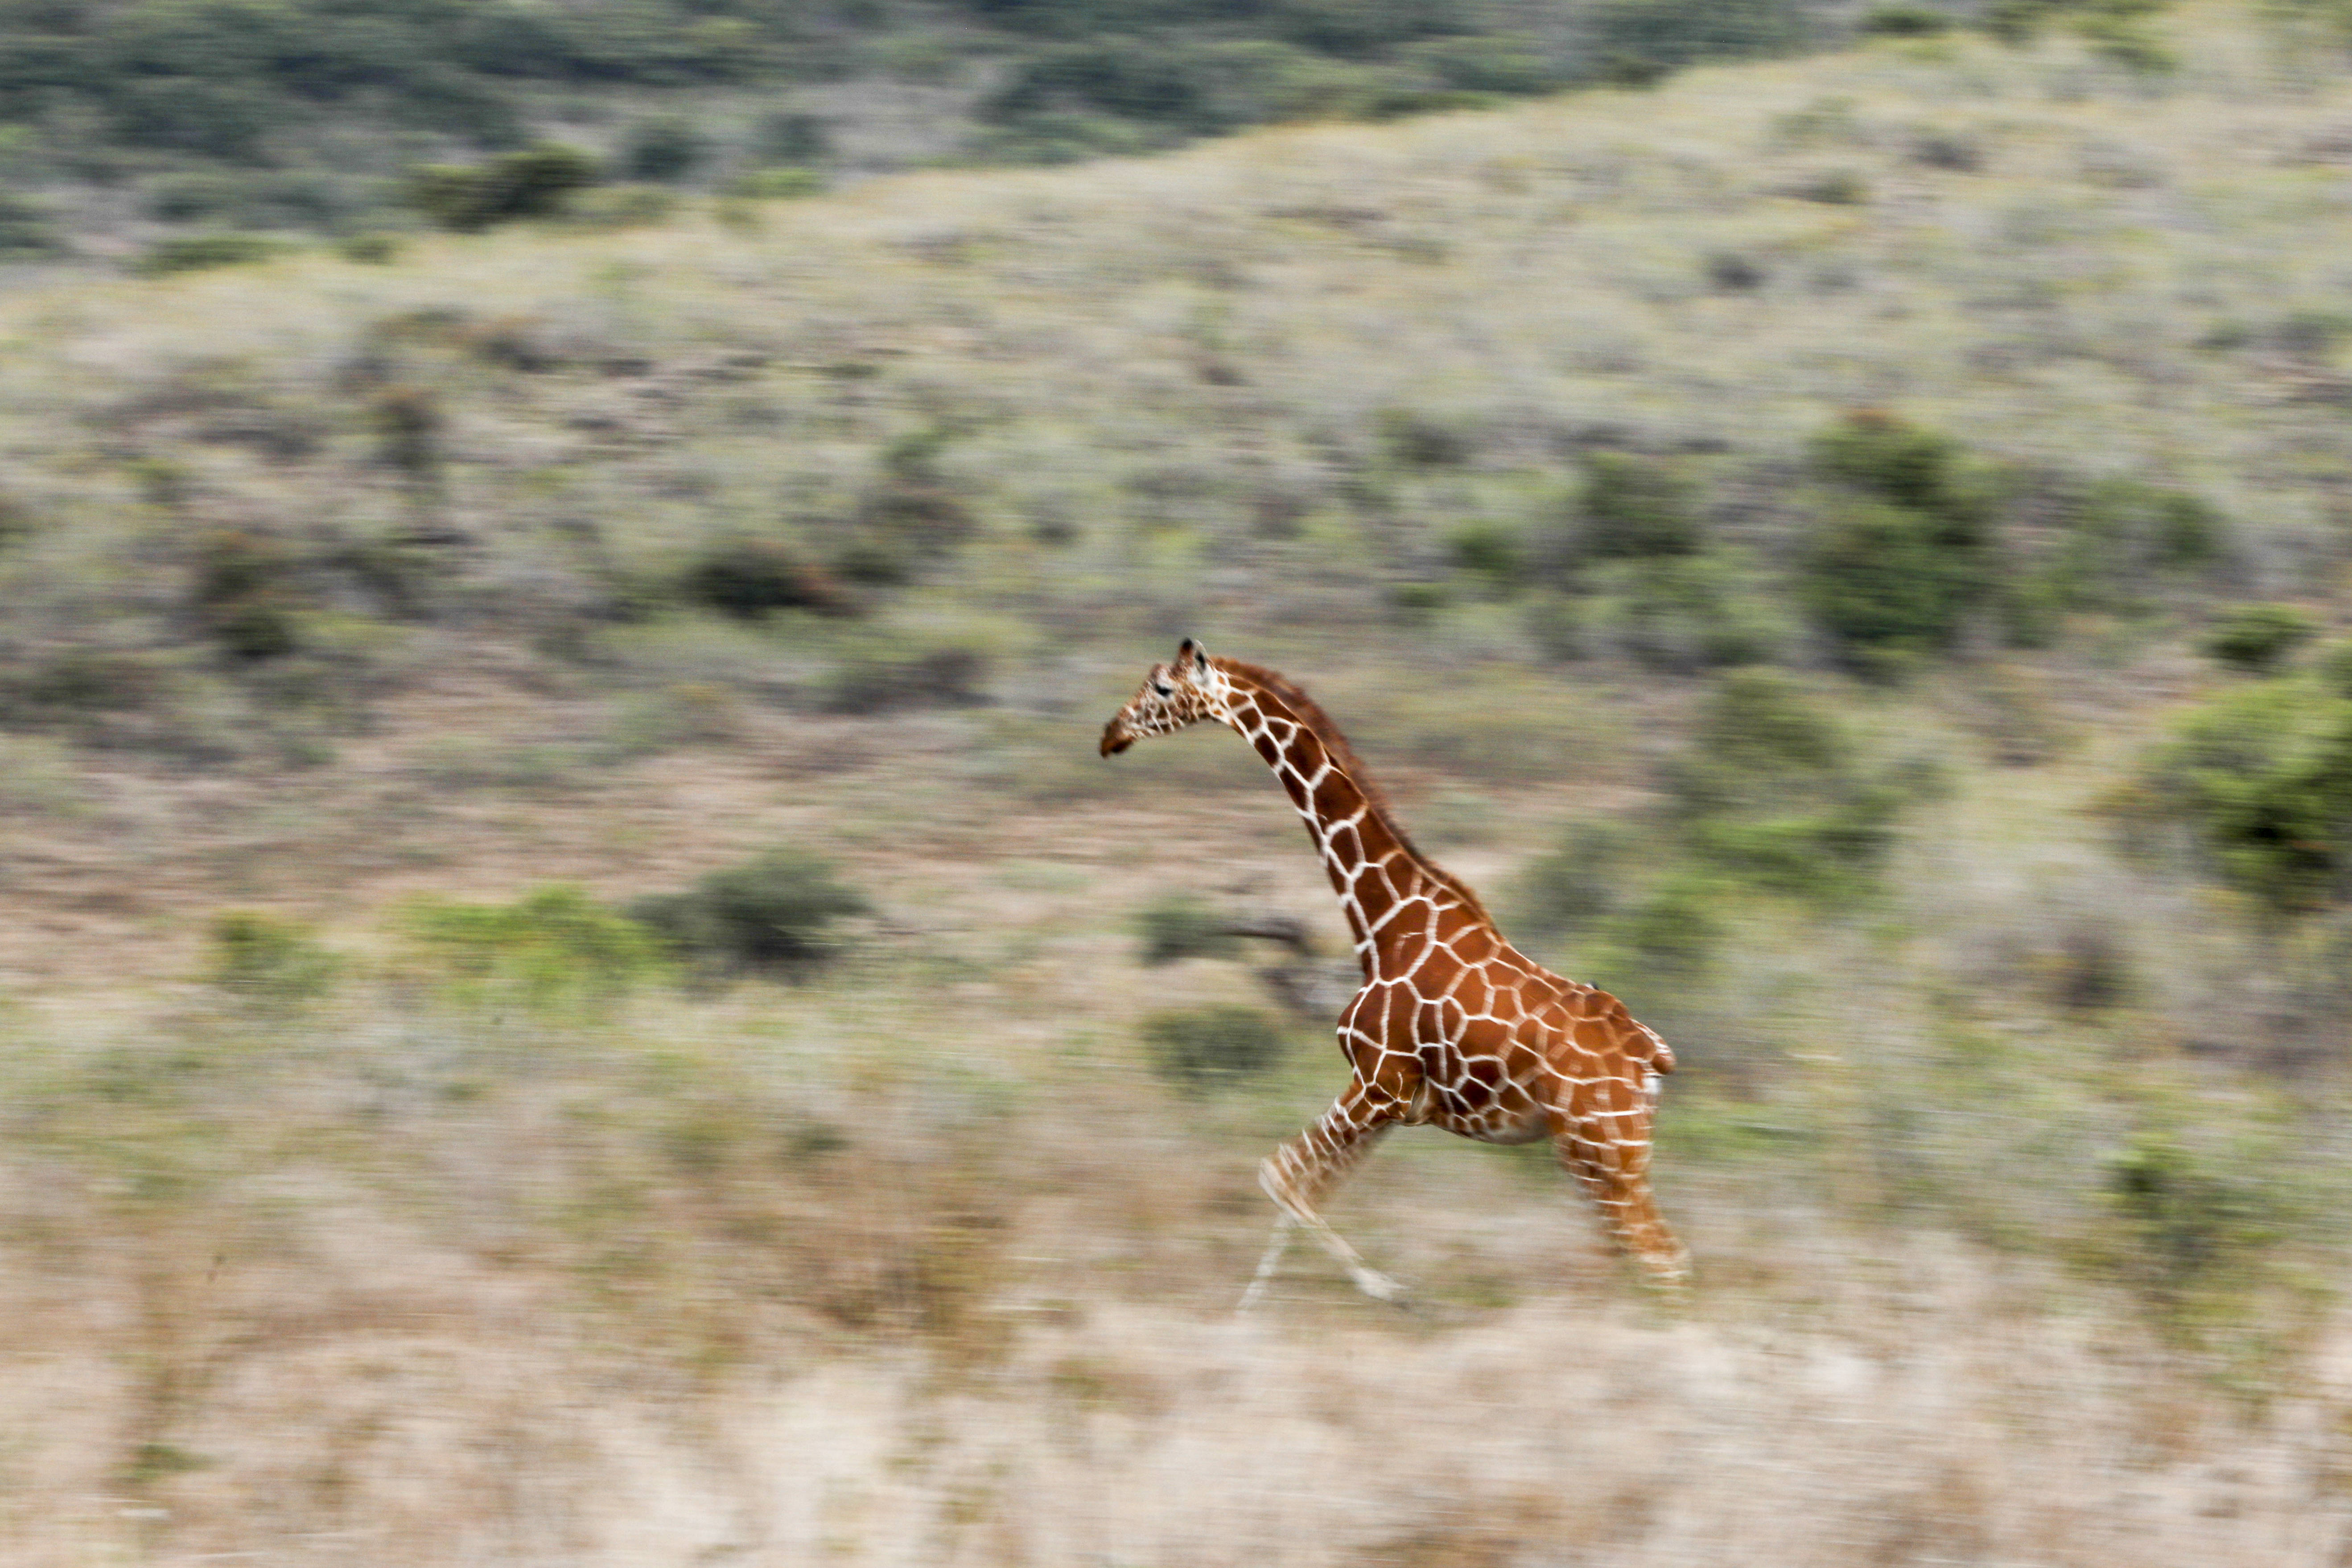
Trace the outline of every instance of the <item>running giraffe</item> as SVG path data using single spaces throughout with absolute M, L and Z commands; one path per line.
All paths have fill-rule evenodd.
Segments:
M 1646 1177 L 1660 1076 L 1674 1069 L 1673 1051 L 1609 994 L 1552 974 L 1507 943 L 1473 890 L 1416 850 L 1334 722 L 1305 692 L 1275 671 L 1210 654 L 1188 638 L 1171 663 L 1153 667 L 1134 699 L 1106 725 L 1099 750 L 1109 757 L 1137 741 L 1213 719 L 1237 731 L 1273 770 L 1312 833 L 1348 921 L 1366 982 L 1340 1016 L 1337 1032 L 1353 1078 L 1329 1110 L 1262 1163 L 1261 1184 L 1280 1210 L 1273 1237 L 1240 1306 L 1246 1311 L 1261 1298 L 1296 1226 L 1309 1229 L 1370 1297 L 1400 1301 L 1402 1287 L 1370 1266 L 1317 1212 L 1317 1205 L 1392 1126 L 1429 1124 L 1486 1142 L 1510 1144 L 1550 1137 L 1560 1160 L 1591 1195 L 1612 1238 L 1658 1283 L 1677 1284 L 1687 1276 L 1687 1256 L 1657 1215 Z

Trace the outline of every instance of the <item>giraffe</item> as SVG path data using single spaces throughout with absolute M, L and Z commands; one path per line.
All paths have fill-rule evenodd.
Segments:
M 1374 1300 L 1402 1302 L 1400 1284 L 1370 1267 L 1318 1214 L 1317 1205 L 1394 1126 L 1428 1124 L 1487 1143 L 1512 1144 L 1550 1138 L 1559 1161 L 1591 1195 L 1612 1238 L 1660 1285 L 1677 1285 L 1687 1277 L 1687 1255 L 1658 1216 L 1646 1177 L 1661 1076 L 1675 1069 L 1672 1049 L 1609 993 L 1551 973 L 1508 944 L 1472 889 L 1416 849 L 1335 723 L 1303 690 L 1275 671 L 1211 654 L 1188 637 L 1172 662 L 1153 667 L 1134 698 L 1105 725 L 1099 752 L 1108 758 L 1144 738 L 1216 720 L 1237 731 L 1270 767 L 1307 826 L 1346 917 L 1365 982 L 1338 1020 L 1338 1039 L 1352 1077 L 1329 1110 L 1261 1163 L 1260 1184 L 1278 1210 L 1273 1237 L 1240 1304 L 1245 1312 L 1258 1302 L 1296 1227 L 1308 1231 Z

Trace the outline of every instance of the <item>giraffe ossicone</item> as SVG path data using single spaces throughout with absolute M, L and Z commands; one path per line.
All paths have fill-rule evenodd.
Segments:
M 1547 1139 L 1593 1201 L 1611 1237 L 1657 1282 L 1680 1283 L 1688 1274 L 1687 1256 L 1658 1216 L 1647 1177 L 1660 1078 L 1675 1069 L 1672 1049 L 1607 992 L 1556 975 L 1509 946 L 1471 888 L 1415 848 L 1335 723 L 1302 689 L 1273 670 L 1212 655 L 1187 638 L 1172 661 L 1152 668 L 1133 700 L 1106 724 L 1099 751 L 1114 756 L 1141 739 L 1213 721 L 1234 729 L 1270 767 L 1307 826 L 1347 920 L 1365 982 L 1338 1019 L 1339 1044 L 1353 1073 L 1333 1107 L 1263 1163 L 1260 1183 L 1280 1211 L 1274 1237 L 1241 1304 L 1245 1310 L 1260 1300 L 1295 1227 L 1314 1234 L 1368 1296 L 1397 1301 L 1401 1288 L 1369 1266 L 1319 1215 L 1317 1206 L 1391 1128 L 1428 1124 L 1482 1142 L 1507 1144 Z

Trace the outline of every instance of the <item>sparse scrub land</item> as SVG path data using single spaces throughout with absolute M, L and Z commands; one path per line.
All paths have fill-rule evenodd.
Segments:
M 11 1561 L 1111 1563 L 1857 1564 L 1946 1560 L 2272 1566 L 2341 1544 L 2351 671 L 2340 605 L 2346 217 L 2333 194 L 2352 94 L 2324 51 L 2279 61 L 2280 15 L 2020 12 L 2015 47 L 1883 6 L 1869 47 L 1476 116 L 1287 130 L 1114 168 L 940 174 L 730 216 L 691 199 L 636 227 L 518 226 L 0 300 L 0 841 L 13 918 L 0 924 L 1 1553 Z M 1412 828 L 1555 968 L 1612 985 L 1675 1042 L 1657 1172 L 1700 1285 L 1670 1319 L 1614 1277 L 1541 1161 L 1398 1135 L 1332 1216 L 1429 1303 L 1420 1321 L 1371 1316 L 1315 1264 L 1294 1264 L 1246 1333 L 1224 1322 L 1265 1235 L 1254 1168 L 1339 1081 L 1325 1035 L 1280 1015 L 1345 948 L 1314 858 L 1258 762 L 1227 734 L 1173 737 L 1146 771 L 1099 764 L 1093 737 L 1137 668 L 1188 633 L 1298 676 L 1348 728 Z M 601 148 L 667 195 L 737 172 L 709 125 L 615 124 Z M 1092 146 L 1078 91 L 1160 92 L 1129 57 L 996 123 Z M 1465 82 L 1511 82 L 1517 65 L 1442 28 L 1409 45 Z M 758 134 L 814 160 L 820 128 L 777 121 Z M 1042 9 L 1024 36 L 1084 52 Z

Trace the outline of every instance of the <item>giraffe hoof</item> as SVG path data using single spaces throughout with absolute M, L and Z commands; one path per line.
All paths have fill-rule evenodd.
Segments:
M 1366 1295 L 1376 1300 L 1408 1310 L 1412 1310 L 1413 1300 L 1410 1293 L 1402 1283 L 1380 1272 L 1367 1268 L 1353 1275 L 1355 1285 Z

